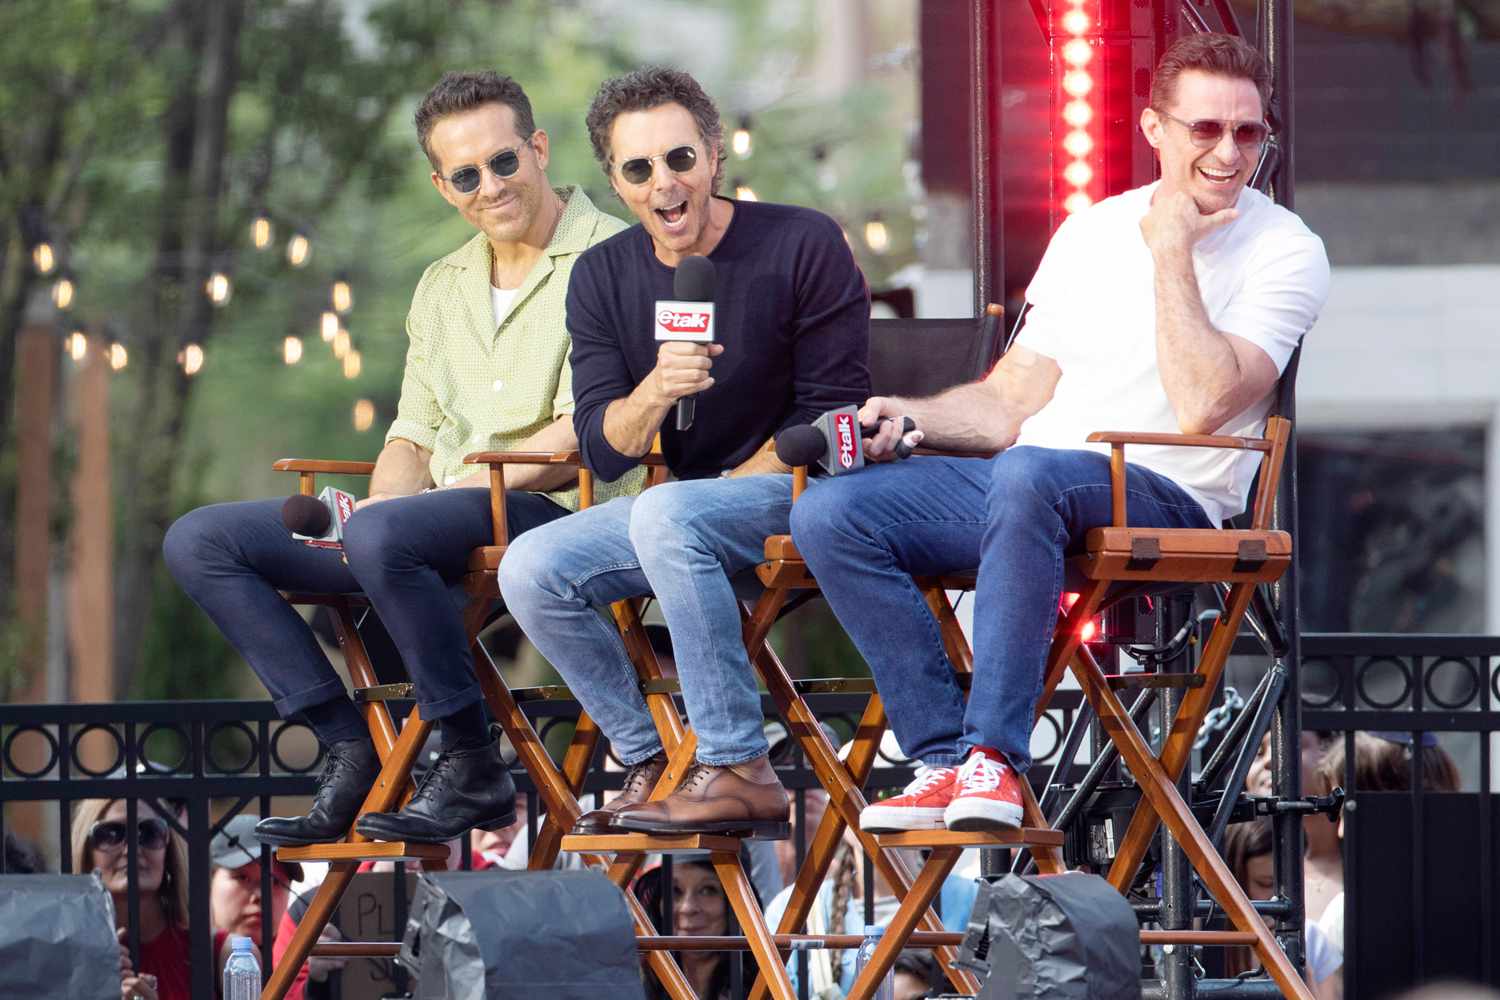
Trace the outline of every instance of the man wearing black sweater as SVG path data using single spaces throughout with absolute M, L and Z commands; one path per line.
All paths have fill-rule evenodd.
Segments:
M 559 670 L 630 770 L 621 797 L 580 819 L 576 830 L 712 831 L 787 818 L 786 795 L 768 762 L 755 676 L 742 645 L 739 609 L 731 579 L 760 562 L 765 536 L 788 531 L 791 478 L 770 449 L 775 433 L 868 396 L 868 289 L 836 222 L 818 213 L 795 207 L 735 201 L 714 194 L 722 175 L 722 126 L 716 108 L 694 79 L 681 72 L 651 67 L 603 83 L 587 115 L 591 142 L 612 187 L 641 223 L 584 253 L 574 268 L 567 301 L 577 431 L 585 464 L 606 481 L 630 470 L 661 433 L 663 453 L 676 481 L 572 515 L 516 538 L 500 568 L 505 603 L 543 655 Z M 667 761 L 620 637 L 605 616 L 611 601 L 653 593 L 669 626 L 686 709 L 698 739 L 697 762 L 675 794 L 653 804 L 645 801 Z M 654 303 L 673 296 L 674 269 L 685 256 L 702 254 L 716 265 L 716 344 L 656 343 L 653 334 Z M 679 399 L 696 396 L 696 422 L 683 433 L 667 418 Z

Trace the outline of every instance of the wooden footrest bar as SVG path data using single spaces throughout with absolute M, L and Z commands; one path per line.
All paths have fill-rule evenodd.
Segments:
M 1062 846 L 1065 837 L 1061 831 L 1044 828 L 1022 828 L 1008 831 L 955 831 L 940 829 L 877 834 L 877 842 L 882 848 L 893 847 L 916 848 L 963 847 Z
M 449 845 L 403 842 L 368 842 L 345 842 L 276 848 L 276 857 L 285 861 L 325 861 L 330 862 L 367 861 L 446 861 L 449 856 Z

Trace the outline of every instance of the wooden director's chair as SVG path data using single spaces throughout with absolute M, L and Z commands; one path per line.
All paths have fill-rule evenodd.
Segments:
M 1045 710 L 1064 670 L 1071 667 L 1107 734 L 1145 793 L 1108 875 L 1122 895 L 1131 884 L 1160 822 L 1164 823 L 1236 927 L 1231 931 L 1142 931 L 1142 941 L 1153 944 L 1251 945 L 1284 995 L 1310 999 L 1309 992 L 1175 788 L 1257 584 L 1277 581 L 1291 562 L 1291 536 L 1271 528 L 1276 490 L 1291 429 L 1289 420 L 1272 416 L 1263 438 L 1168 434 L 1096 433 L 1089 440 L 1111 444 L 1112 524 L 1089 532 L 1084 552 L 1070 561 L 1087 581 L 1076 603 L 1061 620 L 1048 656 L 1038 718 Z M 1082 626 L 1109 603 L 1110 588 L 1119 583 L 1133 592 L 1209 582 L 1229 585 L 1225 608 L 1206 642 L 1195 672 L 1174 679 L 1188 689 L 1159 755 L 1153 753 L 1114 690 L 1129 681 L 1106 676 L 1082 640 Z M 1128 443 L 1253 450 L 1263 455 L 1248 530 L 1129 528 L 1126 517 L 1124 451 Z M 913 891 L 902 902 L 873 958 L 851 988 L 850 1000 L 869 998 L 929 910 L 925 910 L 964 847 L 1029 846 L 1042 874 L 1061 872 L 1060 832 L 1048 830 L 1028 783 L 1024 783 L 1024 829 L 1003 834 L 918 831 L 874 836 L 878 849 L 901 847 L 931 850 Z M 769 538 L 760 574 L 768 588 L 755 619 L 784 602 L 793 591 L 817 587 L 789 536 Z M 972 653 L 954 615 L 946 591 L 973 589 L 973 572 L 917 580 L 938 620 L 948 656 L 961 676 L 972 672 Z M 851 782 L 864 778 L 854 765 L 872 758 L 885 725 L 877 695 L 862 720 L 847 776 Z M 813 892 L 821 878 L 802 871 L 784 926 L 804 919 L 811 897 L 803 897 L 803 875 L 809 875 Z M 857 818 L 830 810 L 823 826 L 857 823 Z M 797 470 L 797 492 L 805 482 L 806 470 Z
M 509 464 L 581 464 L 578 452 L 483 452 L 465 456 L 465 463 L 489 466 L 493 544 L 472 551 L 463 583 L 470 599 L 463 613 L 475 674 L 492 715 L 498 721 L 535 786 L 547 812 L 528 863 L 533 871 L 552 867 L 564 836 L 579 816 L 578 796 L 598 742 L 599 728 L 582 713 L 560 768 L 553 761 L 490 656 L 477 639 L 499 599 L 497 571 L 509 542 L 502 469 Z M 399 945 L 387 942 L 348 942 L 317 944 L 361 861 L 416 861 L 427 870 L 445 869 L 448 846 L 401 842 L 372 842 L 352 829 L 336 843 L 277 848 L 277 856 L 288 861 L 323 861 L 329 864 L 327 876 L 317 890 L 281 962 L 276 965 L 261 994 L 263 1000 L 281 1000 L 304 962 L 311 954 L 394 957 Z M 329 607 L 354 688 L 383 766 L 360 809 L 360 814 L 398 809 L 412 794 L 411 768 L 433 725 L 413 707 L 399 731 L 384 701 L 410 695 L 410 684 L 380 685 L 356 627 L 355 611 L 369 604 L 361 594 L 333 595 L 287 593 L 288 602 Z M 314 495 L 317 474 L 369 476 L 374 463 L 282 459 L 272 468 L 298 473 L 300 493 Z M 647 963 L 675 1000 L 693 1000 L 692 988 L 671 953 L 660 949 L 647 949 Z M 616 608 L 626 627 L 627 644 L 633 652 L 646 642 L 632 607 Z M 624 894 L 639 936 L 646 940 L 656 935 L 650 920 L 632 893 Z M 650 700 L 659 726 L 681 728 L 669 697 Z M 593 481 L 586 469 L 580 471 L 580 503 L 592 503 Z M 613 866 L 634 872 L 640 857 L 619 856 Z

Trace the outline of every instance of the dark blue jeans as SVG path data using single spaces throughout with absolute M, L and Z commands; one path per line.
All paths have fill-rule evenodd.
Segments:
M 1020 772 L 1030 767 L 1030 736 L 1065 577 L 1066 557 L 1081 546 L 1089 529 L 1112 523 L 1108 456 L 1090 451 L 1016 447 L 987 460 L 920 456 L 817 483 L 792 507 L 792 536 L 836 614 L 870 667 L 903 751 L 933 766 L 957 763 L 974 745 L 999 749 Z M 974 602 L 974 674 L 967 706 L 943 647 L 938 625 L 910 576 L 975 569 L 979 570 Z M 1130 526 L 1211 528 L 1203 508 L 1168 478 L 1131 464 L 1127 476 L 1127 512 Z
M 187 513 L 172 525 L 162 543 L 167 567 L 188 595 L 205 611 L 256 672 L 284 717 L 345 694 L 345 687 L 320 648 L 310 627 L 277 591 L 334 594 L 364 592 L 387 629 L 414 684 L 423 718 L 439 719 L 479 701 L 481 694 L 473 673 L 461 612 L 468 599 L 461 586 L 470 550 L 493 541 L 488 489 L 461 487 L 383 501 L 356 511 L 345 525 L 343 551 L 311 547 L 292 538 L 279 517 L 285 498 L 216 504 Z M 508 492 L 507 522 L 512 536 L 569 513 L 541 493 Z

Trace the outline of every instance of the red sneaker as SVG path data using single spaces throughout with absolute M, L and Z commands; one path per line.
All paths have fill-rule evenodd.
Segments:
M 919 769 L 913 781 L 907 785 L 902 794 L 867 806 L 861 812 L 860 825 L 863 830 L 874 832 L 891 832 L 908 830 L 939 829 L 943 827 L 945 810 L 954 794 L 958 770 L 954 767 L 924 767 Z
M 943 812 L 943 823 L 950 830 L 977 831 L 1018 828 L 1023 818 L 1021 778 L 1008 764 L 991 758 L 982 751 L 974 750 L 958 771 L 951 800 Z

